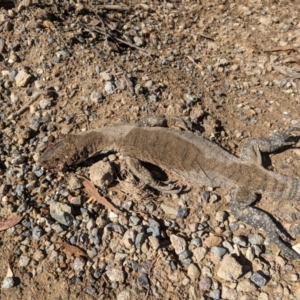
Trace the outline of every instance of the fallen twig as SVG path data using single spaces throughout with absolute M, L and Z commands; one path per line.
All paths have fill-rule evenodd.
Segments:
M 8 116 L 8 119 L 12 119 L 26 111 L 32 103 L 33 103 L 44 93 L 38 92 L 34 94 L 33 94 L 32 98 L 27 102 L 17 111 Z
M 195 63 L 195 67 L 196 65 L 201 71 L 203 68 L 201 66 L 196 63 L 192 57 L 188 56 L 187 57 L 194 65 Z
M 124 5 L 101 5 L 100 8 L 102 9 L 111 10 L 124 11 L 128 11 L 132 8 L 131 7 Z
M 199 36 L 213 41 L 215 40 L 213 38 L 208 36 L 201 33 L 200 34 L 198 33 Z
M 107 36 L 111 38 L 113 40 L 126 45 L 132 48 L 136 49 L 142 53 L 142 54 L 150 57 L 154 54 L 150 53 L 142 48 L 139 47 L 127 41 L 117 37 L 111 34 L 111 33 L 104 30 L 98 29 L 100 28 L 94 28 L 96 27 L 90 28 L 89 26 L 82 24 L 83 26 L 89 30 L 94 31 L 95 31 L 104 35 L 106 35 L 105 36 L 107 40 Z
M 278 46 L 280 47 L 276 47 L 264 50 L 264 52 L 273 52 L 284 51 L 288 51 L 292 50 L 298 52 L 298 48 L 297 48 L 293 46 Z

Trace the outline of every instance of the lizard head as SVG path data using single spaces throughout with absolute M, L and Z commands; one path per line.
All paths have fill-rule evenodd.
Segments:
M 38 162 L 44 167 L 50 169 L 55 169 L 58 171 L 62 171 L 66 170 L 69 166 L 79 164 L 79 159 L 78 155 L 77 150 L 74 146 L 70 137 L 67 137 L 59 140 L 46 150 L 40 157 Z

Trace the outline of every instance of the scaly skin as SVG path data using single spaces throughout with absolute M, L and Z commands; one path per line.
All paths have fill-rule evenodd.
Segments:
M 55 168 L 62 170 L 69 166 L 78 164 L 101 151 L 116 151 L 122 153 L 125 157 L 129 167 L 133 174 L 150 186 L 164 192 L 179 192 L 161 184 L 152 177 L 150 172 L 141 165 L 141 161 L 155 164 L 165 170 L 173 172 L 184 178 L 201 186 L 222 187 L 232 190 L 231 205 L 231 210 L 236 217 L 253 227 L 265 230 L 271 240 L 291 259 L 300 259 L 300 255 L 286 244 L 286 238 L 278 229 L 270 217 L 266 213 L 249 205 L 256 200 L 256 194 L 267 194 L 276 199 L 283 199 L 298 200 L 300 196 L 299 192 L 300 184 L 299 179 L 268 171 L 261 166 L 261 156 L 260 151 L 267 152 L 272 152 L 285 145 L 294 144 L 286 141 L 290 136 L 291 131 L 300 129 L 293 128 L 268 139 L 252 139 L 247 142 L 242 150 L 241 159 L 234 156 L 216 144 L 191 132 L 175 130 L 158 127 L 141 127 L 129 125 L 105 127 L 87 132 L 70 135 L 54 144 L 40 158 L 39 162 L 46 168 Z

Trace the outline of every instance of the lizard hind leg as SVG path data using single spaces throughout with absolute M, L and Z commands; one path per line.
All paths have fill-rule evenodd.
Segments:
M 273 133 L 270 138 L 254 138 L 247 141 L 244 145 L 241 152 L 240 158 L 244 161 L 252 162 L 261 165 L 262 161 L 261 152 L 265 152 L 270 153 L 275 151 L 284 146 L 294 145 L 296 143 L 293 141 L 287 141 L 291 136 L 291 132 L 296 131 L 300 131 L 300 127 L 294 127 L 286 130 L 286 131 L 279 133 Z
M 149 170 L 148 170 L 143 166 L 139 160 L 128 156 L 125 156 L 125 160 L 131 172 L 138 178 L 147 185 L 161 192 L 166 193 L 180 193 L 182 190 L 182 188 L 174 189 L 174 185 L 170 185 L 164 186 L 160 184 L 161 183 L 156 180 L 155 180 Z
M 288 241 L 288 239 L 278 228 L 274 222 L 268 214 L 263 211 L 251 206 L 241 205 L 240 201 L 238 200 L 239 190 L 237 190 L 234 197 L 232 197 L 231 202 L 231 210 L 235 217 L 249 225 L 253 226 L 256 229 L 261 229 L 265 231 L 267 235 L 271 242 L 275 243 L 283 253 L 285 255 L 290 259 L 295 260 L 300 260 L 300 254 L 295 251 L 284 243 Z M 249 202 L 256 198 L 256 194 L 249 192 L 250 199 Z M 245 196 L 245 190 L 242 194 Z

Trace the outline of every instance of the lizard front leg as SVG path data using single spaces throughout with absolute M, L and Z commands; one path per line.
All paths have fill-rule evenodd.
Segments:
M 290 145 L 294 145 L 296 143 L 292 141 L 287 141 L 290 137 L 292 131 L 300 131 L 300 127 L 294 127 L 287 130 L 281 133 L 275 133 L 269 138 L 254 138 L 247 141 L 244 145 L 242 149 L 240 158 L 244 161 L 254 162 L 260 165 L 262 164 L 261 152 L 265 152 L 270 153 L 275 151 L 284 146 Z
M 131 172 L 138 178 L 146 184 L 151 187 L 161 192 L 168 193 L 180 193 L 182 189 L 183 188 L 176 189 L 172 189 L 175 187 L 173 186 L 162 186 L 159 182 L 155 180 L 150 172 L 143 166 L 139 160 L 128 156 L 125 156 L 125 160 Z
M 253 202 L 256 198 L 256 194 L 249 191 L 245 189 L 235 189 L 233 193 L 231 200 L 231 210 L 235 217 L 244 222 L 252 226 L 257 229 L 263 229 L 266 233 L 270 240 L 277 245 L 282 252 L 289 258 L 293 260 L 300 260 L 300 255 L 295 251 L 284 243 L 288 241 L 287 237 L 279 230 L 273 220 L 264 212 L 254 207 L 248 205 Z M 241 201 L 241 199 L 247 199 L 245 202 Z

